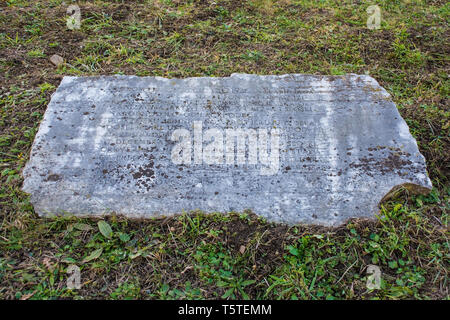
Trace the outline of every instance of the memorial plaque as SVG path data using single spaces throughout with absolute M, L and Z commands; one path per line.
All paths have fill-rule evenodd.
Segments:
M 234 74 L 229 77 L 173 79 L 129 76 L 65 77 L 52 97 L 32 147 L 31 157 L 24 171 L 24 190 L 29 193 L 36 212 L 42 216 L 70 214 L 78 216 L 96 216 L 114 213 L 140 218 L 172 215 L 197 209 L 207 212 L 251 211 L 275 222 L 338 225 L 353 217 L 373 217 L 379 210 L 378 203 L 395 188 L 403 186 L 417 192 L 427 192 L 432 188 L 424 158 L 419 152 L 416 142 L 387 92 L 372 77 L 361 75 L 331 76 L 299 75 L 266 76 Z

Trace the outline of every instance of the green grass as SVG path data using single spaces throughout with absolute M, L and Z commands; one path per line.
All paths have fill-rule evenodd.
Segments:
M 450 5 L 445 1 L 375 1 L 382 9 L 381 30 L 366 29 L 366 2 L 297 0 L 216 1 L 216 4 L 196 1 L 80 1 L 82 22 L 80 30 L 69 30 L 66 25 L 66 8 L 60 0 L 38 1 L 8 0 L 0 4 L 0 180 L 0 299 L 19 299 L 97 298 L 106 299 L 204 299 L 208 298 L 293 299 L 449 299 L 449 234 L 448 230 L 450 141 L 449 82 L 449 23 Z M 30 148 L 51 95 L 64 75 L 133 74 L 144 76 L 184 77 L 193 76 L 226 76 L 237 72 L 265 74 L 304 73 L 337 75 L 347 73 L 370 74 L 391 94 L 426 159 L 434 190 L 428 195 L 415 196 L 402 189 L 394 198 L 381 204 L 380 215 L 376 221 L 353 220 L 338 228 L 276 225 L 265 221 L 248 212 L 225 215 L 195 212 L 170 218 L 139 221 L 110 216 L 106 225 L 94 219 L 57 218 L 43 219 L 36 216 L 26 194 L 20 190 L 22 182 L 21 171 L 29 157 Z M 370 264 L 378 265 L 382 272 L 381 290 L 368 290 L 366 268 Z M 67 289 L 67 269 L 72 264 L 81 268 L 81 289 Z M 65 58 L 65 64 L 57 68 L 48 60 L 55 53 Z

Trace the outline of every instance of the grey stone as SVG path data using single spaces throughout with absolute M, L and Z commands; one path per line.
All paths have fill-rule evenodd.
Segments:
M 58 67 L 64 63 L 64 61 L 63 57 L 60 56 L 56 54 L 55 54 L 50 57 L 50 59 L 51 63 Z
M 166 216 L 198 209 L 207 212 L 243 211 L 247 209 L 274 222 L 338 225 L 353 217 L 373 218 L 379 211 L 378 203 L 393 190 L 402 186 L 417 192 L 427 192 L 433 187 L 426 171 L 425 159 L 419 152 L 416 142 L 389 95 L 373 78 L 364 75 L 322 76 L 293 74 L 278 76 L 235 74 L 224 78 L 203 78 L 169 79 L 158 77 L 114 76 L 88 77 L 65 77 L 51 99 L 33 145 L 30 159 L 23 172 L 24 180 L 23 190 L 29 193 L 36 212 L 43 216 L 69 214 L 80 216 L 96 216 L 114 213 L 132 217 L 147 217 Z

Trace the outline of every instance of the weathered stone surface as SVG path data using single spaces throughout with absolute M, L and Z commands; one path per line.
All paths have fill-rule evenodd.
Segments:
M 65 77 L 50 102 L 32 148 L 31 157 L 23 173 L 25 178 L 23 189 L 31 194 L 31 201 L 39 215 L 72 214 L 82 216 L 115 213 L 133 217 L 151 217 L 198 209 L 208 212 L 241 211 L 249 208 L 255 213 L 277 222 L 337 225 L 352 217 L 373 217 L 378 211 L 378 202 L 394 188 L 400 186 L 413 187 L 414 191 L 425 192 L 431 188 L 423 155 L 419 153 L 416 142 L 387 92 L 370 76 L 349 75 L 340 77 L 303 75 L 265 76 L 234 74 L 225 78 L 168 79 L 157 77 L 118 76 L 114 77 Z

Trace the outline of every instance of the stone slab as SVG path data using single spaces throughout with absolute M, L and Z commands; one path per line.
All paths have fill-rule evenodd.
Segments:
M 165 216 L 198 209 L 207 212 L 222 212 L 250 210 L 274 222 L 338 225 L 353 217 L 375 217 L 380 200 L 396 187 L 405 186 L 416 192 L 428 192 L 432 186 L 426 171 L 425 161 L 390 96 L 372 77 L 363 75 L 323 76 L 294 74 L 264 76 L 233 73 L 230 77 L 218 78 L 207 77 L 179 79 L 127 76 L 65 77 L 51 99 L 33 144 L 30 159 L 23 172 L 24 178 L 23 190 L 29 193 L 36 212 L 42 216 L 69 214 L 80 216 L 96 216 L 114 213 L 139 218 Z

